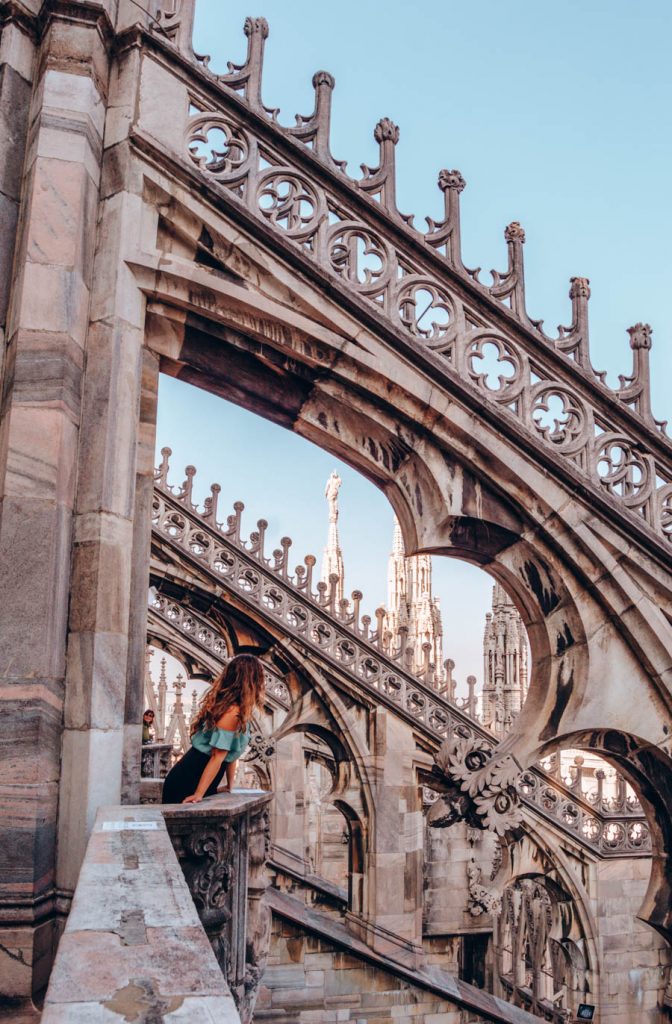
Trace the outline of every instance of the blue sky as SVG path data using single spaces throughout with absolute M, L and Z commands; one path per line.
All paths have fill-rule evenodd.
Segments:
M 568 279 L 575 275 L 591 278 L 591 348 L 594 367 L 607 370 L 610 384 L 632 369 L 626 328 L 640 320 L 653 326 L 653 410 L 658 418 L 671 418 L 672 310 L 670 303 L 672 216 L 672 133 L 669 127 L 672 91 L 669 51 L 672 26 L 672 3 L 662 0 L 634 4 L 618 0 L 480 2 L 471 4 L 424 0 L 414 3 L 341 0 L 328 6 L 296 0 L 263 0 L 257 9 L 224 0 L 198 0 L 194 49 L 211 54 L 214 71 L 244 59 L 246 41 L 241 29 L 246 14 L 264 15 L 269 22 L 263 96 L 266 106 L 280 106 L 282 124 L 312 110 L 311 74 L 324 68 L 336 76 L 331 150 L 355 175 L 361 162 L 376 165 L 373 125 L 384 115 L 398 123 L 398 206 L 422 225 L 425 214 L 439 218 L 442 198 L 435 181 L 440 167 L 459 168 L 468 183 L 462 198 L 463 246 L 466 265 L 505 269 L 504 228 L 513 219 L 524 225 L 528 310 L 550 330 L 569 321 Z M 239 498 L 246 502 L 249 530 L 260 516 L 269 519 L 272 541 L 287 533 L 294 538 L 297 557 L 309 551 L 320 556 L 326 533 L 324 482 L 337 461 L 289 433 L 178 382 L 163 379 L 157 443 L 173 446 L 177 478 L 188 461 L 196 464 L 203 495 L 212 479 L 221 482 L 223 507 Z M 337 465 L 343 477 L 340 526 L 348 589 L 360 587 L 370 609 L 383 601 L 393 514 L 382 495 L 350 469 Z M 444 611 L 445 653 L 456 661 L 458 678 L 480 673 L 481 635 L 491 583 L 481 571 L 458 563 L 435 560 L 435 581 Z

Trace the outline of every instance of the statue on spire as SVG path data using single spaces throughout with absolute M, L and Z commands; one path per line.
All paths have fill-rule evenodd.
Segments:
M 344 597 L 344 566 L 337 525 L 339 513 L 338 506 L 338 495 L 343 481 L 334 469 L 331 474 L 326 484 L 324 493 L 329 507 L 329 524 L 327 544 L 325 548 L 322 563 L 321 579 L 329 588 L 328 593 L 332 594 L 334 607 L 338 609 Z
M 339 513 L 338 508 L 338 494 L 342 484 L 342 480 L 335 469 L 333 470 L 327 482 L 324 493 L 329 505 L 329 523 L 337 523 Z

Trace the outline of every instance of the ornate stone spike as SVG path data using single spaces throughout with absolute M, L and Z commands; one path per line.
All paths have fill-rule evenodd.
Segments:
M 476 677 L 470 674 L 467 678 L 468 693 L 467 704 L 468 713 L 472 718 L 476 718 L 476 700 L 475 691 L 477 683 Z
M 236 546 L 240 546 L 241 540 L 241 529 L 242 513 L 245 507 L 243 502 L 238 501 L 233 504 L 234 512 L 227 517 L 227 526 L 226 535 L 231 537 Z
M 353 630 L 358 635 L 362 635 L 362 632 L 360 620 L 360 608 L 363 595 L 361 591 L 356 590 L 352 592 L 351 597 L 353 604 Z
M 154 478 L 163 488 L 167 487 L 167 483 L 169 471 L 169 460 L 172 453 L 172 449 L 168 447 L 162 447 L 161 452 L 162 460 L 160 465 L 155 471 Z
M 384 623 L 386 614 L 386 609 L 382 607 L 378 607 L 375 611 L 376 627 L 375 637 L 373 641 L 379 649 L 383 650 Z
M 342 599 L 339 595 L 340 587 L 339 589 L 340 576 L 336 573 L 330 573 L 328 579 L 327 605 L 329 610 L 332 614 L 336 614 L 336 606 Z
M 192 501 L 193 483 L 193 479 L 197 471 L 193 465 L 189 465 L 185 467 L 185 474 L 186 478 L 181 486 L 178 498 L 190 507 L 194 508 Z
M 307 117 L 303 115 L 296 114 L 296 127 L 288 129 L 289 133 L 308 144 L 312 143 L 313 150 L 318 157 L 326 163 L 335 166 L 344 166 L 334 161 L 329 148 L 330 134 L 331 105 L 332 93 L 335 86 L 335 79 L 331 74 L 325 71 L 318 71 L 313 75 L 312 82 L 315 92 L 315 100 L 313 113 Z
M 630 340 L 630 346 L 633 352 L 633 370 L 632 375 L 628 377 L 619 374 L 620 387 L 617 392 L 619 398 L 627 404 L 633 406 L 640 415 L 649 420 L 653 420 L 650 398 L 650 375 L 649 354 L 652 344 L 652 331 L 651 326 L 640 322 L 627 329 Z
M 265 545 L 265 534 L 268 527 L 268 522 L 261 518 L 257 523 L 257 531 L 252 532 L 250 536 L 250 545 L 249 553 L 254 555 L 260 563 L 265 563 L 264 549 Z
M 264 44 L 269 34 L 269 28 L 266 19 L 262 17 L 253 18 L 249 17 L 245 19 L 244 30 L 245 34 L 248 38 L 248 51 L 246 63 L 248 78 L 245 89 L 245 95 L 250 106 L 262 109 L 263 105 L 261 95 L 263 68 Z
M 264 45 L 269 33 L 269 28 L 266 19 L 262 17 L 246 17 L 244 24 L 244 32 L 248 39 L 248 45 L 246 61 L 243 65 L 229 64 L 230 74 L 218 76 L 218 81 L 238 91 L 242 91 L 249 106 L 265 112 L 261 97 L 261 91 L 263 68 Z
M 524 278 L 523 247 L 525 240 L 525 233 L 519 222 L 514 221 L 505 228 L 504 235 L 508 249 L 508 268 L 504 276 L 493 270 L 494 282 L 490 293 L 501 300 L 509 299 L 511 309 L 522 322 L 529 324 L 525 306 Z
M 312 83 L 315 90 L 315 108 L 313 117 L 314 123 L 314 151 L 318 157 L 328 163 L 333 162 L 330 150 L 330 128 L 332 93 L 335 86 L 335 78 L 326 71 L 319 71 L 313 76 Z
M 441 169 L 438 176 L 438 186 L 444 194 L 444 204 L 445 214 L 443 222 L 436 224 L 431 218 L 427 218 L 429 229 L 425 239 L 434 247 L 439 248 L 445 245 L 445 251 L 446 257 L 450 264 L 457 267 L 461 267 L 460 195 L 466 186 L 466 181 L 458 170 Z
M 564 353 L 585 369 L 591 369 L 589 349 L 589 332 L 588 303 L 591 293 L 588 279 L 583 277 L 571 277 L 570 282 L 569 296 L 572 303 L 572 322 L 569 328 L 558 326 L 558 338 L 554 340 L 556 349 Z
M 283 579 L 288 580 L 289 551 L 293 543 L 290 537 L 285 536 L 281 538 L 280 544 L 282 551 L 281 563 L 279 569 Z
M 374 138 L 380 148 L 379 165 L 374 170 L 362 164 L 364 175 L 359 187 L 370 194 L 379 196 L 381 204 L 394 218 L 401 219 L 396 206 L 396 180 L 395 147 L 399 140 L 399 128 L 388 118 L 382 118 L 374 128 Z
M 455 701 L 456 680 L 454 679 L 453 674 L 455 667 L 455 662 L 451 659 L 444 660 L 444 666 L 446 678 L 446 695 L 451 702 Z
M 221 491 L 221 486 L 214 482 L 211 486 L 211 496 L 207 497 L 204 502 L 204 509 L 203 518 L 211 521 L 216 528 L 217 526 L 217 514 L 218 498 Z
M 313 571 L 316 564 L 316 557 L 310 554 L 305 556 L 304 561 L 306 568 L 305 588 L 306 594 L 309 598 L 314 600 L 315 598 L 312 587 Z

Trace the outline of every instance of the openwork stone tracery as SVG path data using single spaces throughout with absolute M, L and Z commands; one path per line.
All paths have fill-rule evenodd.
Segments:
M 280 127 L 276 112 L 260 102 L 264 44 L 269 32 L 265 19 L 248 19 L 245 26 L 249 46 L 246 63 L 223 75 L 210 72 L 207 58 L 197 57 L 209 81 L 218 85 L 220 102 L 216 105 L 195 87 L 185 134 L 185 150 L 197 170 L 228 191 L 254 216 L 282 234 L 390 322 L 436 354 L 498 407 L 501 417 L 514 417 L 530 434 L 568 459 L 597 489 L 613 497 L 663 537 L 668 537 L 667 510 L 672 492 L 672 453 L 665 437 L 665 424 L 654 419 L 650 406 L 648 353 L 651 347 L 651 326 L 640 323 L 628 329 L 633 357 L 632 375 L 621 375 L 619 388 L 612 392 L 604 382 L 605 374 L 594 370 L 590 360 L 588 316 L 589 281 L 578 277 L 571 280 L 572 322 L 552 339 L 526 311 L 523 261 L 524 229 L 515 221 L 504 230 L 509 264 L 505 272 L 493 271 L 491 286 L 481 283 L 478 271 L 465 268 L 460 253 L 459 197 L 466 184 L 459 171 L 441 170 L 438 183 L 445 196 L 445 217 L 440 223 L 428 218 L 428 232 L 422 233 L 396 208 L 395 153 L 400 129 L 385 117 L 375 126 L 374 137 L 380 148 L 379 166 L 364 169 L 363 178 L 351 178 L 329 151 L 330 108 L 334 79 L 324 71 L 313 77 L 316 99 L 313 116 L 297 118 L 296 128 Z M 500 304 L 507 327 L 516 322 L 515 338 L 473 302 L 485 296 Z M 501 369 L 493 376 L 481 368 L 485 348 L 493 350 Z M 327 185 L 313 173 L 312 156 L 330 171 Z M 232 94 L 264 122 L 263 126 L 242 113 Z

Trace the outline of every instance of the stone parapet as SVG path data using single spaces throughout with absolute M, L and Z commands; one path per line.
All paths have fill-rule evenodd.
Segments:
M 99 810 L 86 853 L 66 929 L 61 939 L 46 998 L 42 1020 L 47 1024 L 85 1020 L 92 1023 L 109 1019 L 109 1010 L 128 1017 L 154 1012 L 165 1020 L 215 1016 L 224 1024 L 238 1024 L 239 1018 L 233 998 L 203 930 L 173 848 L 161 807 L 116 806 Z
M 257 988 L 248 982 L 266 952 L 254 939 L 268 937 L 258 919 L 271 912 L 260 908 L 264 879 L 266 807 L 272 795 L 226 794 L 192 805 L 113 806 L 100 809 L 90 838 L 67 925 L 58 950 L 41 1018 L 46 1023 L 108 1020 L 110 1010 L 129 1019 L 159 1017 L 163 1020 L 216 1020 L 222 1024 L 238 1024 L 251 1018 L 251 997 Z M 240 1015 L 227 979 L 229 963 L 234 965 L 242 1011 Z M 255 964 L 248 963 L 251 949 L 257 954 Z M 228 908 L 235 904 L 235 921 Z

